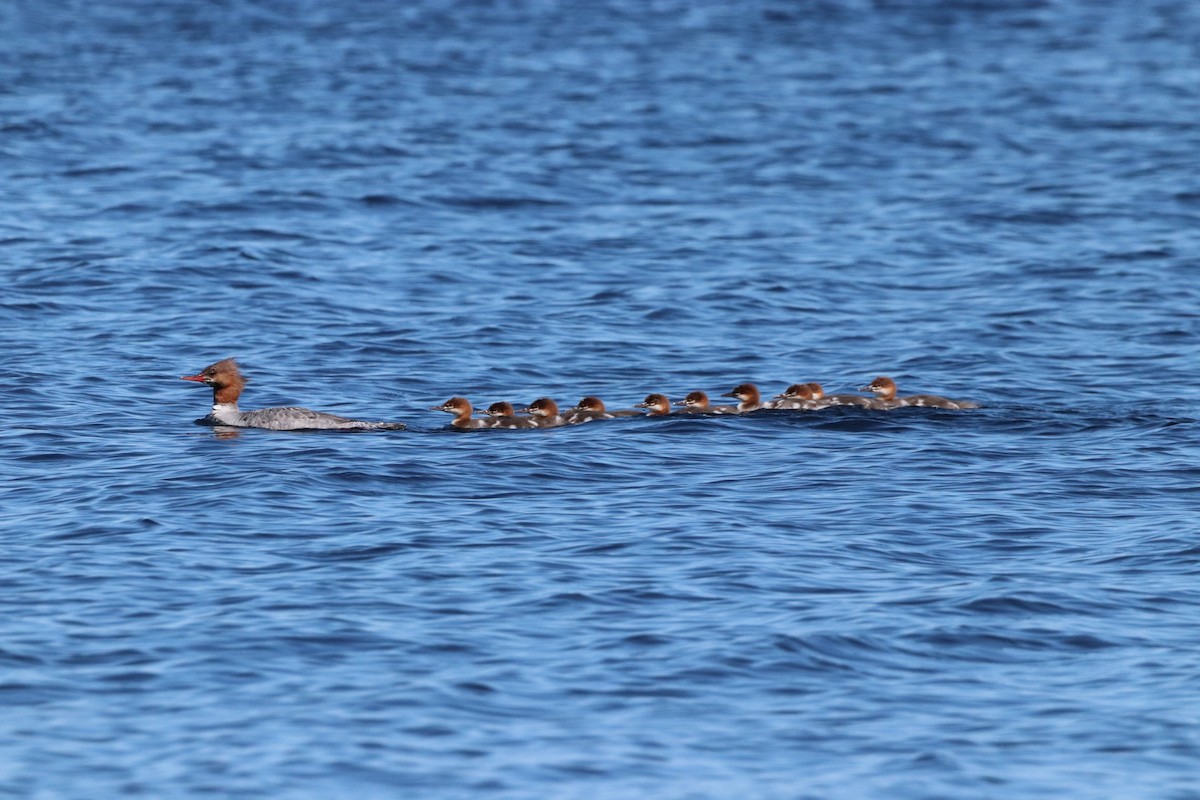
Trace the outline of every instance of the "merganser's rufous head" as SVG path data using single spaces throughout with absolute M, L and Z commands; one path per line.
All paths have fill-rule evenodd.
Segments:
M 729 392 L 722 396 L 735 397 L 744 403 L 755 404 L 760 403 L 760 394 L 758 388 L 753 384 L 745 383 L 737 386 Z
M 861 387 L 860 391 L 870 391 L 882 400 L 890 400 L 894 399 L 897 391 L 897 387 L 894 381 L 889 377 L 883 376 L 879 376 L 866 386 Z
M 606 413 L 606 406 L 600 398 L 593 396 L 588 396 L 581 399 L 576 405 L 573 410 L 594 412 L 602 414 Z
M 491 404 L 487 409 L 475 409 L 476 412 L 482 413 L 493 417 L 512 416 L 516 413 L 512 404 L 506 401 L 499 401 Z
M 782 394 L 776 395 L 776 398 L 780 398 L 802 400 L 809 400 L 814 399 L 811 384 L 792 384 Z
M 452 397 L 441 405 L 430 407 L 429 410 L 440 411 L 460 415 L 466 414 L 468 416 L 472 413 L 473 408 L 469 401 L 462 397 Z
M 521 410 L 524 412 L 540 418 L 550 418 L 557 417 L 559 412 L 556 402 L 552 399 L 548 398 L 539 398 L 532 403 L 526 408 Z
M 646 408 L 648 416 L 663 415 L 669 415 L 671 404 L 668 398 L 664 394 L 655 393 L 647 396 L 643 402 L 635 404 L 635 408 Z
M 705 392 L 701 391 L 694 391 L 687 394 L 684 399 L 675 403 L 675 405 L 698 410 L 704 410 L 708 408 L 710 404 L 709 398 Z
M 191 376 L 181 376 L 181 379 L 203 383 L 212 388 L 214 393 L 214 404 L 236 404 L 241 392 L 247 380 L 240 374 L 235 358 L 230 357 L 217 362 L 205 368 L 195 375 Z
M 477 427 L 482 423 L 472 419 L 473 405 L 464 397 L 452 397 L 441 405 L 430 407 L 430 410 L 441 411 L 456 415 L 450 424 L 457 428 L 464 429 Z
M 823 387 L 818 382 L 811 382 L 806 384 L 806 385 L 811 393 L 810 399 L 815 400 L 819 400 L 824 398 L 825 394 Z

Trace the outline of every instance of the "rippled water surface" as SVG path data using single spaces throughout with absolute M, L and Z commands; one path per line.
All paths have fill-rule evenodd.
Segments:
M 79 2 L 0 6 L 0 332 L 7 351 L 0 437 L 0 795 L 7 797 L 852 798 L 1199 798 L 1200 733 L 1197 336 L 1200 332 L 1200 7 L 1185 1 L 603 2 Z M 429 407 L 457 394 L 479 403 L 594 394 L 627 408 L 650 392 L 719 394 L 746 380 L 771 393 L 800 380 L 850 392 L 882 373 L 909 389 L 980 400 L 980 411 L 837 409 L 724 418 L 625 419 L 551 431 L 452 433 Z M 177 378 L 233 354 L 251 379 L 242 407 L 296 404 L 369 419 L 406 421 L 409 431 L 355 434 L 228 431 L 191 424 L 208 410 L 209 392 Z

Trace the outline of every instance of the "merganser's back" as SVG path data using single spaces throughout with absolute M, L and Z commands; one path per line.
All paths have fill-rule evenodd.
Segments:
M 617 419 L 617 415 L 609 412 L 601 398 L 588 395 L 575 404 L 575 408 L 571 408 L 563 412 L 563 422 L 567 425 L 581 425 L 585 422 L 591 422 L 595 420 L 612 420 Z
M 361 421 L 299 407 L 276 407 L 250 411 L 240 411 L 237 403 L 246 382 L 234 358 L 227 358 L 211 365 L 192 376 L 182 376 L 183 380 L 193 381 L 205 384 L 213 389 L 213 405 L 210 414 L 197 422 L 201 424 L 220 425 L 277 430 L 401 430 L 405 428 L 404 423 L 371 422 Z
M 709 398 L 705 392 L 696 390 L 687 394 L 683 400 L 675 402 L 675 406 L 682 407 L 678 413 L 697 414 L 726 414 L 737 413 L 737 407 L 729 405 L 711 405 Z
M 494 420 L 492 427 L 503 429 L 528 429 L 537 427 L 536 422 L 528 417 L 517 416 L 513 405 L 505 400 L 492 403 L 486 410 L 476 409 L 475 410 L 486 415 Z
M 556 427 L 565 423 L 559 412 L 557 404 L 552 398 L 543 397 L 536 400 L 521 411 L 530 414 L 537 428 L 543 428 Z
M 934 395 L 924 394 L 897 397 L 897 386 L 892 378 L 885 376 L 879 376 L 866 386 L 862 387 L 862 391 L 872 391 L 880 401 L 900 406 L 932 407 L 955 410 L 979 408 L 979 404 L 968 400 L 954 400 Z
M 738 413 L 745 413 L 757 410 L 763 407 L 759 390 L 754 384 L 746 383 L 737 386 L 729 392 L 722 396 L 736 397 L 739 401 L 736 409 Z
M 876 399 L 858 395 L 842 394 L 827 395 L 820 383 L 811 382 L 806 384 L 812 395 L 813 408 L 821 409 L 833 406 L 853 406 L 878 409 L 887 407 Z
M 770 407 L 775 409 L 794 410 L 810 410 L 818 407 L 810 384 L 792 384 L 782 393 L 776 396 Z
M 600 398 L 593 396 L 589 396 L 581 399 L 577 405 L 575 410 L 586 410 L 606 414 L 609 418 L 626 417 L 639 417 L 644 415 L 640 411 L 633 409 L 609 409 L 606 405 Z

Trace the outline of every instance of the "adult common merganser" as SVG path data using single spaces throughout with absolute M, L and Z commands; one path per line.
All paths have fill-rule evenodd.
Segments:
M 495 420 L 493 427 L 504 429 L 526 429 L 539 427 L 535 421 L 527 417 L 517 416 L 511 403 L 504 401 L 499 401 L 491 404 L 486 410 L 475 409 L 475 411 L 482 413 Z
M 564 424 L 564 419 L 559 413 L 558 406 L 553 399 L 544 397 L 536 400 L 521 411 L 530 415 L 537 428 L 545 428 L 554 427 Z
M 902 397 L 897 397 L 897 386 L 892 378 L 884 376 L 879 376 L 866 386 L 862 387 L 862 391 L 872 391 L 880 401 L 902 406 L 932 407 L 955 410 L 979 408 L 979 404 L 969 400 L 953 400 L 935 395 L 921 394 Z
M 429 410 L 439 411 L 454 414 L 455 418 L 450 422 L 451 426 L 459 430 L 481 429 L 495 427 L 495 421 L 491 419 L 472 419 L 473 407 L 467 399 L 462 397 L 452 397 L 440 405 L 431 407 Z
M 745 413 L 757 410 L 763 407 L 759 390 L 754 384 L 744 383 L 737 386 L 729 392 L 722 396 L 735 397 L 740 401 L 736 407 L 737 413 Z
M 686 395 L 683 400 L 677 402 L 673 405 L 682 407 L 678 413 L 701 414 L 726 414 L 737 413 L 737 406 L 727 405 L 712 406 L 706 392 L 700 391 L 693 391 Z
M 247 380 L 240 374 L 235 358 L 227 358 L 205 368 L 195 375 L 182 377 L 182 379 L 206 384 L 213 389 L 213 404 L 210 415 L 196 422 L 205 424 L 278 430 L 401 430 L 406 427 L 403 423 L 367 422 L 297 407 L 276 407 L 244 412 L 239 410 L 237 403 Z
M 643 402 L 635 404 L 635 408 L 642 408 L 646 409 L 646 416 L 662 416 L 671 414 L 671 402 L 665 395 L 658 393 L 652 393 L 646 397 Z

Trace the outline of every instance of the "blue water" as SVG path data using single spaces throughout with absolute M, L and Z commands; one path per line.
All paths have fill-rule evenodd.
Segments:
M 0 338 L 7 351 L 0 405 L 0 797 L 28 798 L 177 797 L 300 798 L 1200 798 L 1200 424 L 1195 382 L 1200 324 L 1200 6 L 1186 0 L 1131 1 L 498 2 L 73 1 L 0 5 Z M 459 394 L 481 403 L 595 395 L 626 408 L 650 392 L 719 394 L 746 380 L 772 393 L 801 380 L 850 391 L 883 373 L 906 389 L 979 400 L 979 412 L 842 410 L 715 419 L 628 419 L 549 431 L 450 433 L 430 406 Z M 191 423 L 208 412 L 209 392 L 177 378 L 234 355 L 251 379 L 242 407 L 296 404 L 359 418 L 407 421 L 405 433 L 227 433 Z

